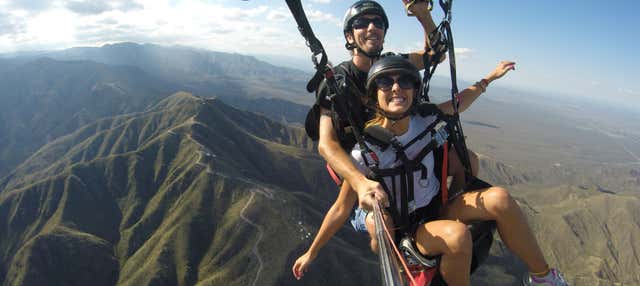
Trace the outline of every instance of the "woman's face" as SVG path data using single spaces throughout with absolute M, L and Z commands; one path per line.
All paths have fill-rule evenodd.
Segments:
M 381 108 L 385 113 L 393 115 L 395 114 L 400 115 L 407 111 L 411 106 L 414 99 L 415 88 L 415 84 L 411 77 L 407 75 L 391 74 L 386 74 L 375 79 L 377 91 L 377 96 L 379 108 Z

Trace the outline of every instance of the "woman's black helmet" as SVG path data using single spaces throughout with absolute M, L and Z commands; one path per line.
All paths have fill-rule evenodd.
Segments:
M 381 58 L 372 65 L 369 71 L 366 84 L 367 95 L 371 101 L 369 102 L 377 102 L 377 89 L 375 81 L 378 77 L 389 74 L 409 75 L 414 81 L 417 90 L 421 83 L 421 76 L 419 70 L 407 59 L 401 56 L 395 55 L 389 55 Z M 414 98 L 414 103 L 417 101 Z
M 346 38 L 347 33 L 352 31 L 352 25 L 354 20 L 358 17 L 362 15 L 377 15 L 381 17 L 384 23 L 385 34 L 389 26 L 388 18 L 382 6 L 378 3 L 374 1 L 368 0 L 361 0 L 353 4 L 346 12 L 344 17 L 343 32 Z

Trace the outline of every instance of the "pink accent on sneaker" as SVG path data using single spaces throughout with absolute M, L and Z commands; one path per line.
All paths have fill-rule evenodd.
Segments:
M 543 277 L 539 277 L 531 275 L 529 277 L 528 282 L 530 286 L 569 286 L 565 280 L 560 272 L 555 269 L 550 269 L 549 273 Z

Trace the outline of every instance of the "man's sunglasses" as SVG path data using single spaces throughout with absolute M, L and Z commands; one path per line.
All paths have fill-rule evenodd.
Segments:
M 355 29 L 363 29 L 367 28 L 370 24 L 371 23 L 373 23 L 376 28 L 380 29 L 384 29 L 384 23 L 382 19 L 380 18 L 369 18 L 359 17 L 361 18 L 356 18 L 353 22 L 352 27 Z
M 377 88 L 383 91 L 387 91 L 391 90 L 392 86 L 397 82 L 401 89 L 408 89 L 415 88 L 415 83 L 411 77 L 404 75 L 406 76 L 401 76 L 394 80 L 391 76 L 382 76 L 375 79 L 375 81 Z

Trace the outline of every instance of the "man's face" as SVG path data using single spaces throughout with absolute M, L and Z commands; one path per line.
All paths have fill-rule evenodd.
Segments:
M 376 53 L 381 51 L 383 46 L 385 33 L 384 28 L 384 23 L 381 17 L 376 15 L 362 15 L 353 21 L 352 30 L 352 34 L 347 36 L 350 43 L 354 43 L 363 50 L 368 53 Z

